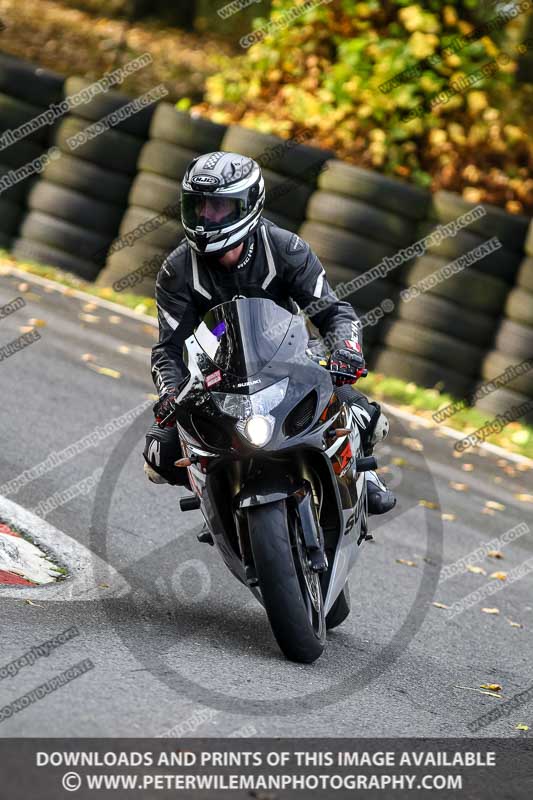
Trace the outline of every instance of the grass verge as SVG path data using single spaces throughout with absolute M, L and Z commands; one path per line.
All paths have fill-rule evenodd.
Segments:
M 125 292 L 116 292 L 110 287 L 100 287 L 90 282 L 84 280 L 73 274 L 53 266 L 43 265 L 37 262 L 16 259 L 7 251 L 0 248 L 0 271 L 3 266 L 7 273 L 11 264 L 18 269 L 56 282 L 66 287 L 87 293 L 132 309 L 138 312 L 157 318 L 155 299 Z

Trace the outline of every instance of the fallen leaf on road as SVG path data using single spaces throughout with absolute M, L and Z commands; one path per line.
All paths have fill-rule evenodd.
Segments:
M 476 692 L 495 697 L 502 699 L 502 696 L 493 692 L 487 691 L 473 687 L 468 687 L 455 685 L 454 688 L 464 689 L 465 690 L 476 691 Z
M 482 684 L 480 685 L 482 689 L 487 689 L 493 691 L 500 691 L 502 690 L 502 686 L 498 683 L 492 683 L 488 684 Z
M 145 313 L 147 310 L 147 306 L 143 303 L 141 303 L 137 305 L 134 310 L 138 313 L 141 314 Z
M 492 578 L 497 579 L 501 581 L 505 581 L 507 578 L 507 573 L 502 571 L 498 571 L 491 573 L 488 578 Z
M 88 366 L 96 372 L 100 374 L 108 376 L 117 379 L 121 377 L 121 372 L 110 368 L 103 367 L 89 363 L 88 362 Z
M 44 320 L 35 318 L 31 318 L 28 322 L 28 324 L 34 327 L 45 327 L 47 324 Z
M 447 605 L 446 604 L 435 601 L 431 603 L 433 604 L 432 605 L 438 608 L 448 609 L 451 607 Z
M 98 305 L 92 302 L 88 302 L 82 306 L 82 310 L 85 312 L 91 312 L 97 309 Z
M 105 589 L 110 588 L 108 584 L 102 583 L 100 584 L 98 584 L 98 588 L 100 588 Z
M 121 353 L 126 354 L 130 352 L 130 347 L 126 345 L 121 345 L 116 349 Z
M 449 521 L 454 521 L 456 518 L 456 514 L 446 512 L 441 514 L 441 518 L 444 520 Z
M 499 615 L 500 612 L 498 608 L 485 608 L 485 607 L 481 609 L 482 612 L 493 615 Z
M 486 507 L 484 507 L 481 512 L 481 513 L 487 515 L 494 516 L 497 514 L 496 513 L 493 509 Z
M 81 359 L 85 362 L 91 361 L 95 361 L 96 357 L 93 354 L 89 353 L 84 353 L 83 355 L 82 353 Z
M 533 469 L 533 466 L 528 463 L 520 463 L 516 465 L 516 469 L 519 471 L 524 472 Z
M 520 723 L 515 726 L 515 730 L 517 730 L 528 731 L 530 727 L 524 724 Z
M 478 574 L 485 575 L 487 574 L 485 570 L 482 567 L 478 566 L 471 565 L 467 565 L 467 571 L 468 571 L 474 574 Z
M 36 603 L 29 599 L 26 599 L 24 602 L 30 606 L 43 607 L 42 605 Z
M 523 628 L 523 625 L 517 622 L 515 622 L 508 618 L 506 618 L 508 622 L 512 627 Z
M 423 444 L 419 440 L 415 438 L 404 437 L 400 439 L 400 440 L 403 445 L 409 449 L 416 452 L 423 451 Z
M 118 324 L 121 322 L 122 318 L 118 315 L 110 315 L 108 318 L 109 322 L 112 324 Z
M 462 469 L 467 472 L 472 472 L 474 469 L 474 465 L 470 463 L 466 463 L 462 465 Z
M 142 330 L 146 333 L 151 334 L 154 338 L 158 338 L 159 336 L 157 328 L 150 326 L 152 325 L 145 324 L 143 325 L 142 326 Z
M 424 500 L 426 499 L 422 499 L 418 501 L 418 505 L 428 508 L 433 509 L 438 509 L 440 508 L 439 504 L 432 501 Z
M 96 323 L 100 321 L 100 317 L 92 314 L 80 313 L 78 316 L 80 320 L 87 323 L 92 324 Z
M 495 501 L 490 500 L 485 503 L 486 507 L 496 510 L 503 511 L 507 507 L 503 504 L 496 501 Z
M 470 490 L 468 484 L 452 481 L 450 481 L 449 484 L 450 488 L 461 492 Z
M 394 457 L 391 459 L 391 463 L 398 466 L 402 466 L 406 464 L 407 462 L 405 458 L 400 457 L 396 456 L 398 457 Z
M 402 564 L 405 565 L 412 567 L 416 567 L 417 563 L 413 561 L 405 559 L 396 559 L 396 563 Z
M 503 559 L 504 557 L 502 552 L 498 550 L 489 550 L 487 553 L 487 557 L 498 559 Z
M 523 502 L 533 503 L 533 495 L 528 494 L 524 493 L 517 493 L 513 496 L 520 501 Z
M 23 283 L 18 284 L 18 291 L 22 292 L 23 293 L 27 292 L 29 289 L 29 284 L 25 282 L 21 282 Z
M 29 333 L 29 332 L 33 330 L 32 326 L 28 325 L 26 326 L 19 326 L 19 331 L 23 334 Z

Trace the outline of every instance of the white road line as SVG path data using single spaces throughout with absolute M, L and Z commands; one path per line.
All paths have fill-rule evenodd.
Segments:
M 397 417 L 406 421 L 416 423 L 422 427 L 428 429 L 437 429 L 450 438 L 458 440 L 462 439 L 468 434 L 456 430 L 446 426 L 442 426 L 424 417 L 418 416 L 389 404 L 383 401 L 381 406 L 389 413 Z M 500 457 L 505 458 L 516 463 L 527 464 L 533 468 L 533 459 L 511 452 L 491 443 L 484 442 L 476 447 L 485 450 L 494 454 Z
M 129 317 L 151 325 L 155 328 L 159 326 L 156 318 L 142 313 L 136 312 L 132 309 L 85 292 L 81 290 L 69 289 L 69 296 L 77 298 L 85 302 L 89 302 L 112 311 L 116 314 L 122 314 Z M 53 280 L 29 273 L 19 269 L 4 261 L 0 261 L 1 265 L 7 267 L 10 271 L 4 276 L 7 277 L 11 274 L 24 281 L 30 283 L 32 282 L 43 287 L 53 288 L 61 294 L 67 287 L 62 284 Z M 139 297 L 139 304 L 143 299 Z
M 0 495 L 0 518 L 6 523 L 28 533 L 38 546 L 53 554 L 59 563 L 68 570 L 68 579 L 59 582 L 36 587 L 10 586 L 0 586 L 0 598 L 11 599 L 30 599 L 37 602 L 49 600 L 60 601 L 89 601 L 124 596 L 131 591 L 130 586 L 116 570 L 72 537 L 21 506 Z

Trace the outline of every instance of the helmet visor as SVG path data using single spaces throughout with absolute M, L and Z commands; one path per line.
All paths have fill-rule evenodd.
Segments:
M 207 231 L 211 231 L 229 226 L 245 218 L 248 212 L 248 205 L 245 199 L 212 194 L 188 192 L 184 191 L 182 195 L 182 221 L 188 227 L 194 229 L 200 227 Z

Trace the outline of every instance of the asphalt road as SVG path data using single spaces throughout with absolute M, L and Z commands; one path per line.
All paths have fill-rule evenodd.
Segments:
M 152 416 L 149 409 L 134 422 L 8 497 L 28 510 L 104 467 L 99 488 L 73 499 L 48 514 L 46 520 L 109 563 L 128 584 L 127 594 L 115 597 L 101 585 L 102 598 L 73 597 L 34 599 L 33 604 L 1 595 L 0 666 L 75 624 L 80 634 L 13 676 L 0 680 L 0 706 L 4 706 L 74 664 L 89 657 L 95 668 L 0 723 L 0 736 L 161 736 L 173 728 L 176 735 L 335 736 L 471 736 L 467 724 L 505 701 L 476 691 L 484 683 L 500 683 L 504 700 L 532 685 L 533 573 L 511 582 L 497 581 L 500 591 L 452 618 L 432 601 L 450 605 L 487 584 L 493 570 L 511 571 L 533 556 L 532 532 L 501 548 L 504 559 L 482 559 L 485 575 L 466 572 L 439 584 L 439 570 L 525 520 L 533 530 L 533 506 L 516 495 L 532 493 L 532 472 L 484 451 L 453 457 L 453 440 L 436 430 L 391 415 L 391 435 L 377 454 L 400 500 L 393 514 L 371 520 L 375 541 L 364 546 L 350 580 L 352 612 L 345 624 L 329 634 L 326 653 L 312 666 L 285 662 L 272 636 L 262 607 L 223 567 L 214 549 L 195 539 L 201 527 L 199 512 L 181 514 L 177 502 L 182 490 L 149 484 L 143 473 L 142 446 Z M 145 323 L 103 308 L 84 309 L 84 302 L 61 291 L 48 291 L 30 281 L 26 307 L 0 322 L 0 346 L 12 341 L 31 318 L 42 320 L 41 339 L 0 364 L 0 485 L 143 402 L 154 391 L 149 372 L 149 353 L 155 332 Z M 529 736 L 514 729 L 519 722 L 533 727 L 533 700 L 479 732 L 480 736 Z M 20 277 L 0 276 L 0 306 L 19 295 Z M 121 372 L 118 378 L 94 370 L 94 366 Z M 498 607 L 499 615 L 484 614 L 482 607 Z

